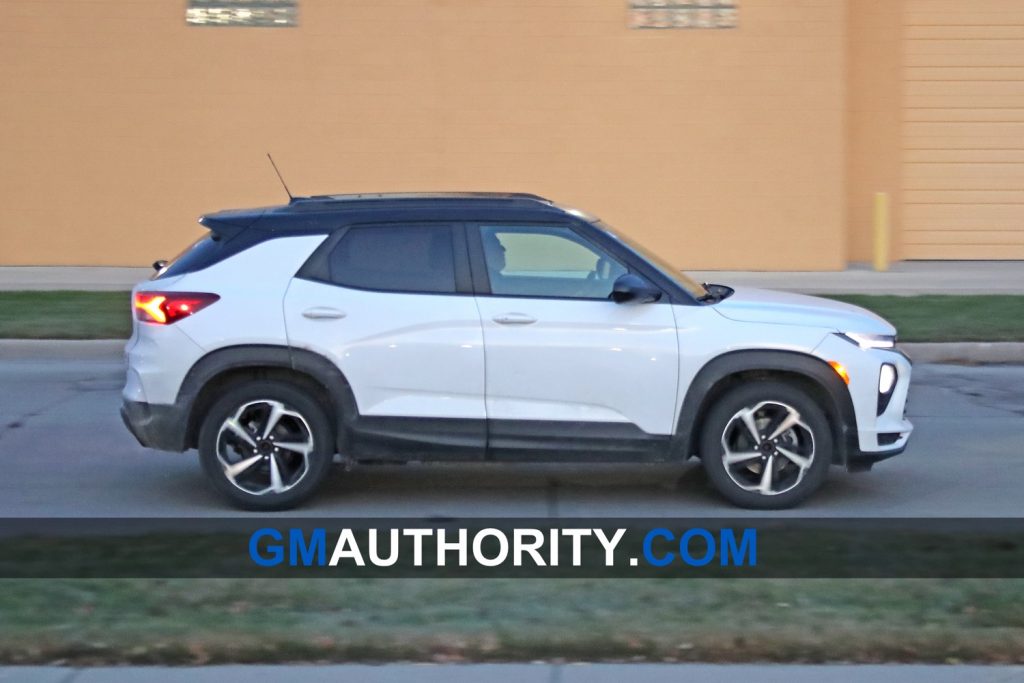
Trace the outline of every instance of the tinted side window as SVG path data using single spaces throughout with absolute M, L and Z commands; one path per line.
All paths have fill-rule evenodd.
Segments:
M 159 279 L 188 273 L 203 269 L 219 261 L 224 251 L 224 241 L 219 239 L 215 240 L 210 233 L 193 243 L 170 261 L 168 266 L 161 272 L 155 275 L 150 279 Z
M 452 293 L 456 292 L 452 232 L 450 226 L 367 226 L 350 228 L 331 253 L 329 259 L 330 281 L 343 286 L 375 290 L 432 293 Z
M 597 299 L 608 299 L 616 278 L 627 272 L 627 268 L 597 246 L 592 244 L 566 226 L 480 226 L 481 238 L 492 294 L 498 295 Z

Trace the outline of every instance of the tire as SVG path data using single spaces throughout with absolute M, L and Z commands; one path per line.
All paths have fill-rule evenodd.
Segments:
M 296 386 L 281 381 L 254 380 L 229 388 L 211 407 L 201 422 L 198 440 L 200 461 L 214 488 L 239 508 L 257 511 L 283 510 L 297 506 L 312 496 L 328 472 L 334 455 L 334 431 L 324 410 L 315 399 Z M 274 422 L 269 433 L 265 433 L 268 421 Z
M 804 501 L 821 486 L 827 475 L 833 456 L 833 436 L 828 420 L 813 398 L 797 386 L 782 381 L 768 380 L 742 385 L 728 392 L 712 406 L 704 421 L 700 441 L 700 457 L 709 478 L 719 493 L 735 505 L 746 508 L 774 510 L 790 508 Z M 757 428 L 756 442 L 751 427 Z

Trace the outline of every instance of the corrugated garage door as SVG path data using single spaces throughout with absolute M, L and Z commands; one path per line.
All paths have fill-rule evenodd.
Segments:
M 904 174 L 903 257 L 913 259 L 1024 259 L 1024 0 L 908 0 L 906 7 L 904 138 Z

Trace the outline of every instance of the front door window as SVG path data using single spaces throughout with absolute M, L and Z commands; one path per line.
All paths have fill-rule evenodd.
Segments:
M 587 299 L 608 299 L 615 279 L 627 272 L 626 267 L 606 253 L 582 238 L 570 228 L 562 226 L 493 226 L 485 225 L 480 227 L 482 243 L 492 294 L 499 296 Z

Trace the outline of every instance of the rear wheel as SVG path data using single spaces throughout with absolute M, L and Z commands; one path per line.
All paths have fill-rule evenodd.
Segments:
M 201 464 L 216 489 L 239 507 L 254 510 L 278 510 L 294 507 L 312 495 L 326 474 L 333 457 L 333 432 L 326 414 L 316 401 L 298 388 L 282 382 L 255 380 L 232 388 L 215 402 L 201 424 L 198 442 Z
M 757 509 L 783 509 L 797 505 L 819 488 L 826 478 L 833 451 L 832 434 L 826 416 L 809 395 L 796 386 L 781 381 L 763 381 L 739 387 L 727 393 L 713 406 L 704 422 L 700 451 L 702 462 L 715 488 L 730 501 L 742 507 Z

